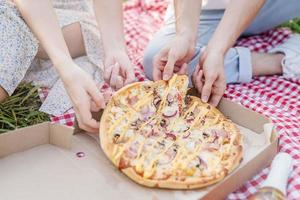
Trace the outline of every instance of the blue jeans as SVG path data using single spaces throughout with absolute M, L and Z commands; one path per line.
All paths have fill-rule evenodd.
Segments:
M 241 36 L 249 36 L 261 33 L 277 26 L 284 22 L 294 18 L 300 16 L 300 0 L 267 0 L 253 22 L 251 24 L 244 32 Z M 251 53 L 249 49 L 244 47 L 235 47 L 229 49 L 225 57 L 224 63 L 226 79 L 226 83 L 249 82 L 252 78 L 252 72 Z M 173 5 L 170 4 L 166 13 L 165 20 L 165 26 L 160 29 L 154 36 L 145 51 L 143 63 L 146 75 L 150 79 L 152 79 L 153 63 L 153 57 L 176 35 L 175 26 L 175 19 Z M 200 58 L 202 47 L 206 46 L 224 14 L 224 10 L 202 10 L 198 26 L 198 36 L 195 50 L 195 54 L 189 64 L 188 71 L 190 78 Z

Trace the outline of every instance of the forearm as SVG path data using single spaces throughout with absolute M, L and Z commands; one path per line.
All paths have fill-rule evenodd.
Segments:
M 123 26 L 122 1 L 123 2 L 122 0 L 94 0 L 94 8 L 96 17 L 101 34 L 101 36 L 103 43 L 105 53 L 106 53 L 117 50 L 126 51 Z
M 219 52 L 225 54 L 229 48 L 231 48 L 244 30 L 248 27 L 264 4 L 265 0 L 232 0 L 228 6 L 220 23 L 219 24 L 208 45 L 208 49 Z
M 197 35 L 198 26 L 200 13 L 202 2 L 202 0 L 174 0 L 175 13 L 176 21 L 176 34 L 179 35 L 184 35 L 190 38 L 191 41 L 194 42 L 196 41 Z
M 52 5 L 49 0 L 15 0 L 16 4 L 19 10 L 27 24 L 31 29 L 47 53 L 49 57 L 60 74 L 64 74 L 65 69 L 64 63 L 72 62 L 72 59 L 70 55 L 66 44 L 60 27 Z

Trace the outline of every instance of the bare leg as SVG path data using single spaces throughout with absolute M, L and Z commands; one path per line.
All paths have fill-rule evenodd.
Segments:
M 2 102 L 8 97 L 8 93 L 0 86 L 0 102 Z
M 73 58 L 85 55 L 85 50 L 83 38 L 81 31 L 80 23 L 78 22 L 77 22 L 64 27 L 62 30 L 63 34 L 65 40 L 70 53 L 70 54 Z M 47 54 L 42 46 L 39 46 L 37 57 L 43 59 L 49 59 L 48 55 Z
M 262 53 L 252 53 L 252 60 L 253 72 L 253 76 L 273 75 L 282 74 L 282 67 L 281 62 L 284 57 L 284 54 L 278 53 L 274 54 Z

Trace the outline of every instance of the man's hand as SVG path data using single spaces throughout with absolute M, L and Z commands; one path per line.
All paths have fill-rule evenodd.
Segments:
M 64 83 L 67 92 L 73 104 L 76 115 L 77 120 L 79 124 L 79 127 L 89 132 L 94 133 L 98 133 L 99 126 L 99 122 L 92 118 L 91 111 L 98 111 L 106 106 L 104 100 L 103 95 L 97 87 L 96 84 L 91 77 L 74 63 L 72 63 L 71 66 L 67 66 L 69 70 L 62 76 L 62 80 Z
M 206 50 L 203 51 L 199 64 L 196 68 L 192 76 L 193 81 L 195 86 L 199 93 L 201 93 L 201 98 L 204 102 L 208 102 L 214 106 L 217 106 L 226 89 L 226 85 L 224 69 L 224 57 L 222 53 Z
M 177 35 L 170 43 L 155 56 L 154 60 L 153 73 L 153 77 L 154 81 L 159 80 L 168 80 L 171 78 L 174 73 L 181 74 L 185 74 L 186 69 L 187 65 L 183 63 L 187 63 L 190 61 L 194 54 L 194 49 L 195 45 L 190 38 L 190 37 L 183 35 Z
M 106 57 L 104 69 L 104 80 L 113 88 L 118 90 L 119 89 L 126 85 L 135 81 L 134 69 L 126 53 L 124 52 L 111 52 L 106 55 Z

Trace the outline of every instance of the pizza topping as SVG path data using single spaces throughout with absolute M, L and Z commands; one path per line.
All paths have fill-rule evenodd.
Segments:
M 134 131 L 131 129 L 127 130 L 127 131 L 125 136 L 128 137 L 128 138 L 133 136 L 134 135 Z
M 167 100 L 170 104 L 171 103 L 174 101 L 174 95 L 172 94 L 168 94 L 167 96 Z
M 184 133 L 183 138 L 183 139 L 187 139 L 191 134 L 191 133 L 192 132 L 188 131 Z
M 163 111 L 163 116 L 167 118 L 170 118 L 175 117 L 178 111 L 177 111 L 176 107 L 167 106 Z
M 142 130 L 141 129 L 141 134 L 146 137 L 148 137 L 152 134 L 153 130 L 151 126 L 144 126 Z
M 129 96 L 127 100 L 129 104 L 130 105 L 134 105 L 138 100 L 138 96 L 134 95 L 136 96 L 130 97 Z
M 168 125 L 167 120 L 163 119 L 160 121 L 160 125 L 163 129 L 164 128 Z
M 163 165 L 167 164 L 173 161 L 176 156 L 177 152 L 177 150 L 172 149 L 174 148 L 169 148 L 167 152 L 158 160 L 158 164 Z
M 194 150 L 196 146 L 196 142 L 191 140 L 186 143 L 186 147 L 188 151 L 193 151 Z
M 150 107 L 147 105 L 145 106 L 143 106 L 140 112 L 141 112 L 141 114 L 139 118 L 140 120 L 145 121 L 149 119 L 155 112 L 156 111 L 152 108 L 154 107 Z
M 205 132 L 203 132 L 202 135 L 204 139 L 205 139 L 209 138 L 209 134 Z
M 148 105 L 146 105 L 142 107 L 141 112 L 143 114 L 147 114 L 150 110 Z
M 160 97 L 156 96 L 158 97 L 155 97 L 153 101 L 153 105 L 157 108 L 158 108 L 161 102 L 161 101 Z
M 113 138 L 113 142 L 116 143 L 117 143 L 118 139 L 120 138 L 120 134 L 116 133 L 115 133 Z
M 192 102 L 192 98 L 188 95 L 187 95 L 184 100 L 185 104 L 188 105 Z
M 193 122 L 195 118 L 194 113 L 192 113 L 192 112 L 188 114 L 186 118 L 187 123 L 192 123 Z
M 169 132 L 165 133 L 166 137 L 164 138 L 169 138 L 173 140 L 174 142 L 176 139 L 176 135 L 172 132 Z
M 195 166 L 199 168 L 201 167 L 201 166 L 206 169 L 208 166 L 206 162 L 203 158 L 203 156 L 201 157 L 202 156 L 198 156 L 199 164 Z
M 205 143 L 202 148 L 204 150 L 212 151 L 219 150 L 220 146 L 219 144 L 215 143 Z

